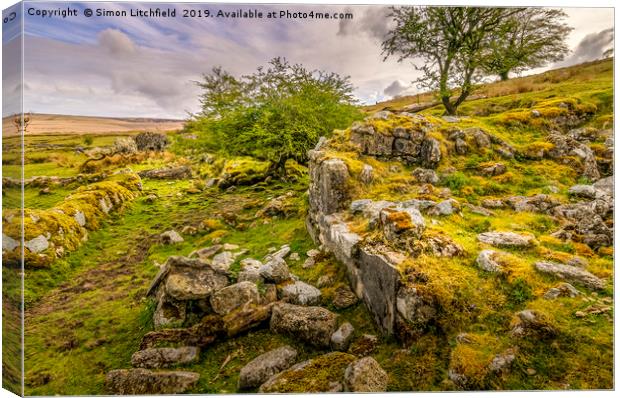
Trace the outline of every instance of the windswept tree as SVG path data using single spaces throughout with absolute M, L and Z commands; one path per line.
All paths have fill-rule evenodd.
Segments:
M 526 8 L 520 10 L 515 14 L 507 18 L 497 30 L 495 37 L 485 46 L 487 51 L 484 57 L 484 72 L 497 75 L 503 80 L 508 80 L 510 72 L 517 73 L 525 70 L 544 66 L 551 62 L 561 61 L 569 50 L 565 41 L 568 33 L 573 29 L 561 21 L 567 16 L 562 10 L 541 8 Z
M 232 155 L 246 155 L 271 162 L 273 174 L 283 174 L 285 162 L 290 158 L 304 164 L 307 160 L 307 152 L 317 143 L 320 136 L 329 136 L 334 129 L 347 127 L 351 122 L 361 117 L 361 113 L 356 107 L 349 78 L 322 71 L 310 70 L 298 64 L 291 64 L 282 58 L 274 58 L 266 68 L 260 67 L 251 75 L 236 77 L 220 68 L 214 68 L 210 74 L 205 74 L 202 82 L 197 83 L 202 89 L 201 102 L 203 111 L 187 123 L 186 128 L 202 134 L 212 150 Z
M 454 115 L 458 107 L 471 93 L 475 83 L 479 82 L 483 76 L 484 57 L 487 47 L 507 19 L 518 13 L 522 9 L 462 7 L 394 7 L 391 13 L 395 26 L 388 34 L 382 46 L 386 59 L 390 56 L 398 56 L 399 62 L 412 58 L 421 61 L 421 66 L 416 64 L 415 68 L 423 73 L 416 81 L 419 88 L 437 92 L 447 114 Z

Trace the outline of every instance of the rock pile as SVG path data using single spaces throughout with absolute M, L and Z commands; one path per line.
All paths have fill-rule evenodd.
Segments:
M 178 370 L 158 370 L 164 368 L 187 366 L 199 359 L 200 349 L 253 328 L 268 327 L 274 333 L 287 335 L 322 350 L 331 347 L 338 351 L 346 351 L 353 338 L 354 329 L 350 323 L 342 323 L 339 328 L 337 314 L 319 306 L 322 297 L 319 289 L 300 280 L 291 274 L 285 259 L 292 252 L 287 244 L 260 259 L 244 258 L 240 263 L 242 268 L 237 277 L 229 270 L 232 263 L 246 252 L 235 245 L 223 244 L 195 250 L 189 257 L 171 256 L 161 268 L 146 293 L 158 302 L 153 317 L 156 329 L 143 337 L 140 350 L 132 355 L 132 369 L 121 369 L 108 372 L 105 385 L 112 394 L 135 394 L 182 393 L 192 388 L 199 378 L 199 374 Z M 295 365 L 299 352 L 290 346 L 284 346 L 258 356 L 241 368 L 238 387 L 242 390 L 260 387 L 261 391 L 287 391 L 276 380 L 282 380 L 287 372 L 305 368 L 304 363 L 316 363 L 320 357 Z M 353 367 L 349 376 L 345 375 L 346 365 L 353 364 L 356 359 L 355 355 L 333 352 L 337 358 L 348 358 L 339 371 L 337 392 L 347 388 L 353 391 L 368 391 L 385 390 L 387 381 L 385 373 L 375 361 L 369 359 Z M 305 383 L 296 391 L 308 391 Z M 322 392 L 325 387 L 315 387 Z M 337 387 L 328 383 L 330 389 Z

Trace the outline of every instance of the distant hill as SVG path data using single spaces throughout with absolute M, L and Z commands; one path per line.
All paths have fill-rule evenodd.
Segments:
M 183 120 L 148 118 L 121 118 L 90 116 L 80 116 L 45 114 L 32 114 L 30 123 L 27 127 L 27 134 L 32 135 L 55 134 L 100 134 L 145 131 L 169 131 L 181 129 L 183 125 Z M 12 117 L 5 117 L 2 122 L 3 136 L 11 136 L 17 134 Z

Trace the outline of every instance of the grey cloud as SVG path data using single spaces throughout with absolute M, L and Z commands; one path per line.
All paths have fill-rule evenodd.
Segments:
M 390 20 L 389 15 L 391 10 L 387 7 L 370 7 L 363 11 L 361 18 L 358 16 L 362 10 L 358 9 L 357 12 L 349 8 L 346 12 L 351 12 L 355 15 L 353 20 L 340 19 L 339 26 L 338 35 L 344 36 L 348 35 L 365 34 L 374 39 L 383 40 L 389 31 Z
M 553 66 L 567 66 L 581 63 L 601 58 L 608 49 L 613 48 L 614 36 L 612 27 L 596 33 L 586 34 L 576 47 L 571 55 L 561 62 Z
M 113 29 L 106 29 L 99 33 L 98 38 L 98 42 L 102 49 L 116 56 L 123 56 L 133 54 L 136 52 L 136 47 L 132 40 L 127 35 L 121 31 Z
M 383 90 L 383 93 L 388 96 L 393 97 L 397 96 L 409 88 L 409 87 L 404 84 L 400 81 L 399 80 L 395 80 L 388 86 Z

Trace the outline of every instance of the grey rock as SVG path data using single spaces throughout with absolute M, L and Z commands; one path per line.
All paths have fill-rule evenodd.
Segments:
M 222 249 L 222 245 L 217 244 L 215 245 L 193 251 L 189 256 L 190 257 L 198 256 L 201 260 L 205 260 L 210 258 L 212 257 Z
M 240 390 L 254 388 L 258 387 L 272 377 L 280 372 L 289 368 L 294 364 L 298 354 L 296 350 L 289 346 L 284 346 L 260 355 L 247 364 L 241 369 L 239 377 L 238 386 Z
M 134 138 L 138 151 L 163 151 L 169 143 L 168 137 L 164 134 L 151 132 L 144 132 L 134 136 Z
M 251 258 L 247 258 L 241 261 L 241 270 L 238 275 L 237 282 L 249 281 L 254 283 L 264 280 L 260 275 L 260 268 L 264 265 L 259 261 Z
M 439 142 L 434 138 L 427 138 L 422 141 L 420 152 L 421 163 L 424 167 L 429 168 L 435 168 L 440 163 L 441 159 L 441 151 Z
M 421 295 L 415 287 L 410 287 L 404 286 L 399 289 L 396 300 L 396 309 L 402 318 L 414 326 L 421 327 L 430 322 L 437 314 L 437 308 L 432 298 Z
M 365 357 L 352 362 L 345 371 L 344 380 L 345 390 L 352 392 L 384 392 L 387 390 L 388 380 L 388 375 L 374 358 L 370 357 Z
M 344 309 L 350 307 L 358 302 L 358 298 L 354 292 L 353 292 L 348 285 L 341 285 L 335 289 L 332 301 L 333 305 L 338 309 Z
M 508 349 L 502 353 L 495 356 L 489 365 L 489 369 L 493 372 L 502 372 L 508 370 L 516 358 L 515 351 L 514 349 Z
M 429 210 L 429 214 L 433 215 L 437 215 L 446 216 L 451 215 L 458 210 L 458 202 L 453 199 L 448 199 L 438 203 Z
M 581 185 L 575 185 L 569 188 L 568 193 L 571 195 L 584 198 L 593 199 L 597 198 L 597 189 L 592 185 L 579 184 Z
M 523 235 L 512 232 L 484 232 L 477 236 L 478 241 L 494 246 L 503 247 L 525 247 L 529 246 L 533 244 L 534 238 L 532 235 Z
M 358 199 L 360 200 L 355 200 L 351 202 L 350 207 L 350 211 L 354 213 L 356 213 L 364 211 L 367 207 L 373 203 L 373 201 L 369 199 Z
M 482 250 L 479 254 L 476 260 L 478 267 L 485 271 L 489 272 L 493 272 L 497 273 L 502 271 L 502 267 L 494 258 L 498 253 L 492 250 Z
M 609 196 L 613 196 L 614 194 L 614 176 L 610 176 L 598 180 L 592 185 L 597 189 L 606 192 Z
M 219 272 L 199 260 L 178 256 L 171 256 L 155 278 L 151 285 L 147 294 L 154 293 L 160 284 L 164 283 L 165 291 L 168 296 L 178 300 L 197 300 L 207 298 L 213 291 L 218 290 L 228 285 L 228 279 L 226 275 Z
M 336 329 L 337 315 L 322 307 L 308 307 L 282 303 L 274 306 L 272 312 L 270 323 L 270 330 L 274 333 L 290 335 L 310 344 L 319 347 L 329 347 L 331 336 Z
M 362 169 L 362 170 L 360 174 L 360 181 L 365 184 L 370 184 L 373 180 L 374 179 L 373 170 L 372 166 L 365 164 Z
M 225 315 L 238 308 L 249 303 L 259 303 L 260 297 L 256 284 L 248 281 L 243 281 L 223 288 L 213 293 L 210 298 L 211 306 L 214 312 L 220 315 Z
M 349 173 L 348 168 L 342 159 L 334 158 L 322 161 L 318 166 L 311 162 L 310 172 L 311 176 L 311 183 L 309 189 L 310 206 L 312 211 L 326 215 L 334 213 L 345 209 L 348 204 L 349 194 L 346 182 L 349 177 Z
M 3 233 L 2 236 L 2 250 L 5 251 L 12 251 L 16 248 L 19 247 L 20 243 L 18 241 Z
M 563 283 L 555 287 L 551 288 L 545 293 L 543 297 L 548 300 L 552 300 L 561 297 L 575 297 L 581 294 L 575 287 L 568 283 Z
M 484 199 L 481 203 L 483 207 L 495 209 L 502 208 L 506 207 L 506 205 L 502 200 L 498 199 Z
M 411 173 L 416 179 L 419 183 L 425 183 L 436 184 L 439 182 L 439 178 L 434 170 L 430 169 L 421 168 L 417 168 Z
M 49 242 L 46 237 L 42 235 L 38 235 L 38 236 L 32 239 L 25 242 L 24 245 L 26 249 L 33 253 L 39 253 L 44 251 L 49 248 Z
M 106 376 L 105 382 L 107 390 L 112 394 L 119 395 L 140 395 L 163 394 L 179 394 L 185 392 L 196 384 L 200 376 L 198 373 L 182 371 L 153 371 L 145 369 L 135 368 L 137 369 L 120 369 L 110 371 Z
M 225 251 L 215 255 L 212 260 L 212 266 L 216 269 L 224 272 L 228 271 L 230 267 L 234 262 L 237 256 L 229 251 Z
M 289 269 L 287 263 L 281 257 L 276 257 L 264 264 L 259 270 L 260 275 L 266 280 L 271 282 L 280 283 L 290 279 L 290 274 Z
M 517 321 L 513 323 L 510 333 L 513 337 L 522 337 L 526 335 L 533 335 L 540 338 L 551 338 L 557 336 L 557 330 L 552 326 L 544 315 L 538 311 L 529 309 L 518 312 L 516 315 Z
M 148 348 L 134 353 L 131 358 L 131 363 L 133 367 L 140 368 L 161 368 L 187 364 L 196 361 L 199 355 L 199 348 L 190 346 L 175 348 L 168 347 L 156 348 Z
M 459 118 L 455 116 L 446 115 L 442 116 L 442 118 L 443 120 L 449 123 L 456 123 L 460 121 L 460 118 Z
M 466 155 L 469 151 L 469 147 L 466 141 L 462 138 L 456 138 L 455 143 L 455 150 L 457 154 L 462 155 Z
M 290 303 L 300 305 L 318 305 L 321 300 L 321 291 L 315 287 L 301 281 L 297 281 L 283 287 L 281 291 L 282 299 L 283 300 Z
M 605 286 L 605 281 L 585 270 L 577 267 L 553 262 L 544 261 L 534 263 L 536 269 L 541 272 L 554 275 L 559 278 L 580 284 L 590 289 L 603 289 Z
M 86 225 L 86 221 L 85 214 L 82 212 L 78 210 L 74 215 L 74 218 L 76 221 L 80 226 L 84 226 Z
M 288 256 L 291 251 L 290 246 L 288 245 L 282 245 L 280 249 L 266 256 L 265 255 L 264 262 L 268 262 L 273 259 L 283 259 L 287 256 Z
M 173 230 L 168 230 L 170 231 L 163 232 L 160 236 L 162 243 L 167 244 L 174 244 L 179 243 L 184 241 L 184 240 L 179 233 Z
M 331 348 L 336 351 L 341 351 L 346 352 L 352 339 L 353 338 L 354 328 L 349 322 L 345 322 L 331 335 Z
M 495 176 L 500 175 L 506 173 L 507 169 L 505 165 L 502 163 L 495 163 L 493 164 L 485 167 L 481 169 L 482 174 L 486 176 Z
M 410 238 L 419 239 L 424 231 L 426 227 L 424 219 L 419 210 L 412 208 L 406 208 L 401 210 L 389 209 L 390 208 L 381 210 L 380 218 L 384 233 L 387 239 L 392 240 L 397 240 L 401 238 Z

